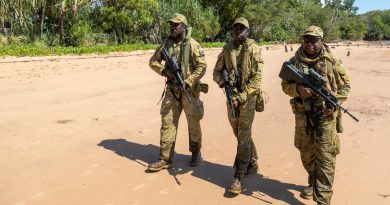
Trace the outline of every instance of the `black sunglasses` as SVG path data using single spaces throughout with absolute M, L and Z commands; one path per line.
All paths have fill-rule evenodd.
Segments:
M 320 38 L 315 37 L 313 38 L 303 37 L 303 42 L 306 44 L 312 43 L 312 44 L 316 43 L 320 40 L 322 39 Z

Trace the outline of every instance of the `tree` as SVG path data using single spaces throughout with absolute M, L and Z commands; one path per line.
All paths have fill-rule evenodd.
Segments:
M 322 15 L 324 19 L 322 27 L 324 31 L 324 36 L 331 40 L 333 39 L 337 39 L 339 38 L 341 34 L 340 29 L 341 22 L 349 21 L 348 20 L 348 18 L 352 17 L 355 15 L 358 8 L 354 6 L 353 7 L 355 0 L 325 0 L 323 11 Z
M 218 16 L 215 15 L 210 7 L 203 7 L 198 0 L 173 0 L 169 1 L 165 0 L 160 0 L 160 19 L 165 19 L 165 21 L 159 21 L 164 24 L 160 26 L 163 28 L 162 35 L 167 35 L 169 30 L 169 25 L 165 22 L 175 13 L 180 13 L 186 16 L 189 26 L 194 27 L 192 37 L 200 41 L 209 40 L 214 40 L 219 31 L 220 27 L 218 20 Z
M 230 32 L 232 27 L 232 23 L 233 23 L 235 19 L 243 15 L 245 7 L 246 6 L 252 4 L 258 3 L 261 1 L 257 0 L 201 0 L 201 4 L 205 7 L 210 7 L 214 13 L 218 16 L 220 27 L 221 28 L 219 34 L 218 33 L 219 38 L 226 38 Z
M 157 17 L 158 6 L 158 2 L 155 0 L 113 0 L 105 2 L 103 6 L 98 9 L 99 16 L 96 22 L 101 25 L 102 29 L 106 32 L 110 33 L 114 32 L 117 37 L 119 43 L 133 43 L 140 40 L 146 40 L 147 36 L 143 33 L 149 29 L 153 24 Z
M 264 0 L 259 3 L 250 4 L 246 6 L 243 15 L 249 20 L 251 27 L 252 37 L 258 41 L 262 38 L 266 41 L 293 41 L 299 38 L 301 32 L 308 24 L 304 17 L 304 5 L 301 1 L 293 0 L 287 0 L 289 1 L 281 0 Z
M 352 16 L 354 17 L 349 17 L 348 19 L 341 23 L 340 27 L 341 37 L 343 39 L 356 40 L 362 40 L 367 30 L 367 24 L 361 19 L 363 18 L 356 16 Z
M 368 26 L 367 32 L 364 38 L 364 39 L 369 40 L 377 40 L 390 39 L 390 10 L 385 10 L 387 11 L 375 11 L 369 12 L 363 16 L 364 20 L 367 22 Z
M 365 39 L 374 40 L 390 39 L 390 11 L 376 11 L 361 15 L 356 15 L 357 8 L 354 0 L 0 0 L 0 34 L 11 36 L 15 35 L 28 41 L 33 41 L 37 39 L 50 45 L 70 45 L 74 46 L 93 43 L 96 36 L 113 36 L 114 42 L 125 43 L 144 42 L 159 43 L 169 34 L 169 26 L 166 22 L 174 12 L 182 13 L 186 16 L 190 26 L 194 27 L 192 36 L 200 41 L 225 41 L 231 39 L 231 31 L 233 20 L 243 15 L 248 19 L 251 27 L 251 37 L 258 41 L 298 41 L 304 28 L 310 25 L 316 25 L 321 27 L 327 40 L 347 39 L 360 40 L 363 35 Z

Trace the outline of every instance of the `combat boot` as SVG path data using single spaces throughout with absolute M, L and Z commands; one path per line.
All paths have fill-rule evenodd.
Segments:
M 240 194 L 241 192 L 241 180 L 238 178 L 234 177 L 231 186 L 230 184 L 229 192 L 233 193 L 234 194 Z
M 246 173 L 245 171 L 244 177 L 251 176 L 249 175 L 257 174 L 258 170 L 259 172 L 259 167 L 257 161 L 258 160 L 251 160 L 251 161 L 248 167 Z
M 195 166 L 199 165 L 202 159 L 201 154 L 201 152 L 199 151 L 197 152 L 192 152 L 192 154 L 190 164 L 191 166 Z
M 314 186 L 310 185 L 306 187 L 305 187 L 301 193 L 300 196 L 301 197 L 305 199 L 311 199 L 313 195 L 313 187 Z
M 168 161 L 162 160 L 161 159 L 153 163 L 148 165 L 147 170 L 150 171 L 157 172 L 155 171 L 160 171 L 160 170 L 169 168 L 173 165 L 172 164 L 167 162 Z

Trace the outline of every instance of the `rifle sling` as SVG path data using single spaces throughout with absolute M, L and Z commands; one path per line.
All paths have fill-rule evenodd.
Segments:
M 175 99 L 180 102 L 181 100 L 181 98 L 176 96 L 176 93 L 171 86 L 167 86 L 170 85 L 172 85 L 172 81 L 170 80 L 166 80 L 162 94 L 160 99 L 157 104 L 157 105 L 161 102 L 164 97 L 166 92 L 166 88 L 169 87 L 170 90 Z M 183 94 L 179 93 L 180 96 Z

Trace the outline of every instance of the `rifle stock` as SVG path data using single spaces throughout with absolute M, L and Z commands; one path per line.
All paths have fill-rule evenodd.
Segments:
M 288 62 L 284 62 L 281 70 L 279 74 L 280 78 L 287 81 L 292 81 L 298 84 L 302 84 L 310 88 L 317 94 L 327 103 L 336 109 L 339 108 L 346 113 L 353 119 L 358 122 L 360 120 L 357 118 L 346 109 L 342 107 L 338 100 L 336 96 L 334 96 L 331 92 L 327 90 L 324 86 L 326 79 L 312 69 L 309 70 L 309 74 L 311 79 L 301 71 L 295 67 L 295 66 Z

